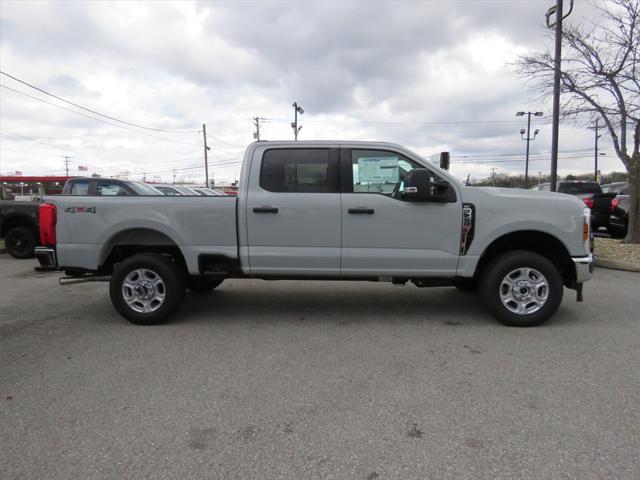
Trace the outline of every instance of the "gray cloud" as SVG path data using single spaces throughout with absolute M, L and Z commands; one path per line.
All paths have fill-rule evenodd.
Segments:
M 466 126 L 446 125 L 424 126 L 422 122 L 513 120 L 515 111 L 529 108 L 549 111 L 549 105 L 534 105 L 534 97 L 506 64 L 515 52 L 546 45 L 541 22 L 549 1 L 434 1 L 430 2 L 152 2 L 4 2 L 0 13 L 2 69 L 75 101 L 117 117 L 155 127 L 195 131 L 189 136 L 161 135 L 163 141 L 94 122 L 3 90 L 2 128 L 33 136 L 51 136 L 49 143 L 114 159 L 94 164 L 102 173 L 158 165 L 167 168 L 194 164 L 179 159 L 196 157 L 201 151 L 196 131 L 204 121 L 218 140 L 212 155 L 216 162 L 240 157 L 241 146 L 252 140 L 250 117 L 257 115 L 277 119 L 263 125 L 266 138 L 291 137 L 288 119 L 292 100 L 299 100 L 305 108 L 303 138 L 364 138 L 397 141 L 427 154 L 447 147 L 454 152 L 507 153 L 524 150 L 518 132 L 521 123 Z M 3 168 L 60 169 L 56 150 L 46 159 L 46 146 L 17 140 L 3 156 Z M 564 146 L 584 147 L 589 138 L 578 129 L 563 128 Z M 238 165 L 217 168 L 220 175 L 231 180 L 238 173 Z M 534 152 L 548 151 L 549 136 L 543 130 Z M 590 7 L 579 1 L 575 15 L 591 15 Z M 29 160 L 32 149 L 37 149 L 38 160 Z M 15 143 L 24 147 L 23 153 L 17 152 Z M 381 124 L 361 124 L 356 122 L 390 122 Z

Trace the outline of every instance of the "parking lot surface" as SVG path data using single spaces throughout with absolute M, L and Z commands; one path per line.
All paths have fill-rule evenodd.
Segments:
M 143 478 L 166 479 L 495 479 L 640 479 L 640 274 L 597 269 L 594 280 L 585 285 L 585 303 L 576 303 L 574 292 L 567 290 L 559 313 L 543 327 L 519 330 L 498 325 L 483 309 L 476 296 L 449 288 L 423 289 L 372 283 L 228 281 L 212 294 L 188 295 L 181 311 L 170 324 L 154 327 L 132 326 L 116 314 L 109 302 L 106 283 L 58 287 L 58 273 L 35 274 L 33 261 L 19 261 L 0 254 L 0 470 L 2 479 Z

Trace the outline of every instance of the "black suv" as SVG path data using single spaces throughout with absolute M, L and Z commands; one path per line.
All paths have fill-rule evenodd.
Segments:
M 594 181 L 566 180 L 557 182 L 557 192 L 576 196 L 582 200 L 591 211 L 591 226 L 594 231 L 601 227 L 606 227 L 609 231 L 609 217 L 611 210 L 611 202 L 617 193 L 603 193 L 601 186 Z M 533 190 L 550 191 L 550 183 L 543 183 L 529 188 Z

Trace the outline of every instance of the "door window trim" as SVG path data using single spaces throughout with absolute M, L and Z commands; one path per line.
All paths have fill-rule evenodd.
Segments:
M 333 147 L 278 147 L 266 149 L 262 154 L 258 176 L 258 185 L 263 190 L 275 194 L 293 194 L 297 193 L 312 194 L 331 194 L 340 193 L 340 179 L 341 175 L 340 168 L 340 149 Z M 264 167 L 264 158 L 266 153 L 275 150 L 328 150 L 327 192 L 302 192 L 276 191 L 270 190 L 263 185 L 262 180 L 262 175 Z

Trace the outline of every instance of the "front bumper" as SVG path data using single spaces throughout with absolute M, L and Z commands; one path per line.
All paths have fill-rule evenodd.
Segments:
M 40 246 L 35 248 L 35 255 L 40 265 L 35 269 L 40 271 L 49 270 L 56 270 L 58 265 L 57 264 L 57 258 L 55 249 L 51 247 L 44 247 Z
M 591 252 L 588 256 L 582 257 L 572 257 L 575 266 L 576 278 L 576 284 L 580 284 L 585 282 L 591 279 L 595 263 L 595 257 Z

